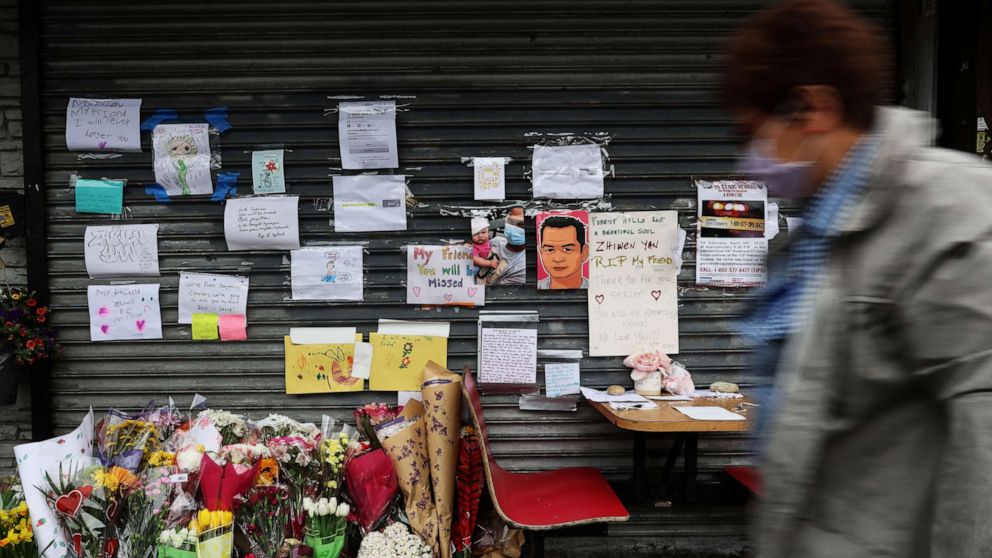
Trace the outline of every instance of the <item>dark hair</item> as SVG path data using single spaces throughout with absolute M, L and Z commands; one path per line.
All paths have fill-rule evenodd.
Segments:
M 576 235 L 580 248 L 584 248 L 586 241 L 586 228 L 584 223 L 578 219 L 571 216 L 558 215 L 549 217 L 542 221 L 540 228 L 541 235 L 543 239 L 545 229 L 549 227 L 554 228 L 563 228 L 574 227 L 576 231 Z
M 845 110 L 844 121 L 863 130 L 870 129 L 876 106 L 886 101 L 889 89 L 889 52 L 880 29 L 839 0 L 785 0 L 759 13 L 747 21 L 731 39 L 722 85 L 723 102 L 732 110 L 754 109 L 766 115 L 777 113 L 795 87 L 821 85 L 831 86 L 839 92 Z

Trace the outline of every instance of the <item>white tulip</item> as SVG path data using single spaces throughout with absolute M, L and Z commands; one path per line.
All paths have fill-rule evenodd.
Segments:
M 350 506 L 346 503 L 342 503 L 337 506 L 336 512 L 336 516 L 341 517 L 347 517 L 350 512 Z
M 318 514 L 321 516 L 325 516 L 329 515 L 330 511 L 328 504 L 326 500 L 322 500 L 322 501 L 318 503 Z
M 331 510 L 335 510 L 337 508 L 338 504 L 336 497 L 333 497 L 329 500 L 328 505 Z

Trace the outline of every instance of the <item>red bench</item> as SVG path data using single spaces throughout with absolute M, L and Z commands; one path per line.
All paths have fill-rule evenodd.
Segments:
M 491 498 L 498 514 L 507 522 L 519 528 L 538 531 L 594 523 L 627 521 L 629 513 L 599 471 L 594 468 L 566 468 L 550 471 L 530 473 L 510 473 L 499 465 L 492 454 L 480 396 L 471 370 L 466 367 L 462 384 L 463 393 L 469 403 L 472 419 L 479 432 L 484 468 Z

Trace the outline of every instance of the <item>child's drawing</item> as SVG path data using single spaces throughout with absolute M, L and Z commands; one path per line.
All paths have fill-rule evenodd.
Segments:
M 170 196 L 181 195 L 212 194 L 213 189 L 210 172 L 210 154 L 207 123 L 200 124 L 163 124 L 156 126 L 153 132 L 153 146 L 155 161 L 155 174 L 156 180 Z

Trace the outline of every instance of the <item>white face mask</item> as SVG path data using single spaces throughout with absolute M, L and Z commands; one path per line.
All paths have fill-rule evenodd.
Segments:
M 814 161 L 807 161 L 782 163 L 767 155 L 771 150 L 771 140 L 752 140 L 748 147 L 747 153 L 741 167 L 741 171 L 766 184 L 769 196 L 791 199 L 802 199 L 808 197 L 812 190 L 812 173 Z

